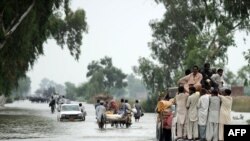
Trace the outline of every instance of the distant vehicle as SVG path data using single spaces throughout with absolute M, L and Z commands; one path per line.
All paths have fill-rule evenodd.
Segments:
M 82 112 L 81 109 L 80 109 L 78 104 L 62 104 L 61 107 L 60 111 L 57 116 L 58 121 L 68 120 L 72 121 L 76 120 L 85 121 L 85 115 L 86 117 L 85 113 L 87 112 Z

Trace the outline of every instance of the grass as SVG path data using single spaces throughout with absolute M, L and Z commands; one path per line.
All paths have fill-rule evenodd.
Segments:
M 232 111 L 241 112 L 250 112 L 250 96 L 236 96 L 238 97 L 233 97 L 233 100 Z M 249 122 L 250 124 L 250 121 Z

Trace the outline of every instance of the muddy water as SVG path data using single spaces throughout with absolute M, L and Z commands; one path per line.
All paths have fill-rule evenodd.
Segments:
M 146 114 L 141 118 L 140 122 L 136 122 L 132 121 L 133 123 L 131 127 L 127 129 L 124 127 L 117 127 L 119 128 L 112 127 L 109 123 L 104 130 L 99 129 L 96 123 L 94 110 L 94 106 L 89 104 L 83 103 L 85 107 L 87 112 L 87 116 L 85 121 L 61 122 L 57 121 L 57 113 L 51 114 L 49 109 L 48 104 L 38 104 L 32 103 L 28 101 L 20 101 L 10 104 L 6 104 L 6 108 L 0 110 L 0 140 L 37 141 L 79 141 L 83 140 L 88 141 L 151 141 L 155 140 L 155 124 L 156 114 Z
M 6 104 L 6 107 L 4 109 L 0 109 L 0 140 L 23 141 L 155 141 L 155 125 L 156 115 L 152 114 L 146 113 L 139 122 L 133 122 L 132 126 L 128 129 L 124 128 L 114 128 L 109 124 L 107 124 L 106 128 L 102 130 L 99 129 L 96 123 L 95 117 L 94 106 L 89 104 L 83 103 L 86 109 L 87 113 L 86 121 L 61 122 L 57 121 L 57 113 L 51 114 L 49 109 L 48 104 L 35 104 L 28 101 L 19 101 L 11 104 Z M 232 112 L 232 116 L 238 116 L 242 113 L 244 116 L 244 120 L 233 120 L 231 124 L 246 124 L 245 120 L 250 119 L 250 113 L 243 113 Z

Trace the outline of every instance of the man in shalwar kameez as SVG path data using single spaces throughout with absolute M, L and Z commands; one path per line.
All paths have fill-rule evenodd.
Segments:
M 222 141 L 224 140 L 224 126 L 225 124 L 229 124 L 231 121 L 231 109 L 233 100 L 231 96 L 230 97 L 231 91 L 232 90 L 226 89 L 225 88 L 224 95 L 219 95 L 219 96 L 221 100 L 220 116 L 219 121 L 219 140 Z
M 197 107 L 198 109 L 198 125 L 200 141 L 206 141 L 206 128 L 208 112 L 209 104 L 209 95 L 207 93 L 206 89 L 202 88 L 201 91 L 200 96 Z
M 198 72 L 198 66 L 194 66 L 193 68 L 193 72 L 190 74 L 185 76 L 180 79 L 179 79 L 178 83 L 179 85 L 183 85 L 185 89 L 186 92 L 189 92 L 189 87 L 191 86 L 198 87 L 196 86 L 201 86 L 201 81 L 203 78 L 202 74 Z
M 186 125 L 187 114 L 187 110 L 186 106 L 188 95 L 184 93 L 184 87 L 182 86 L 181 85 L 178 89 L 178 95 L 176 95 L 175 100 L 175 101 L 177 108 L 176 113 L 177 111 L 177 138 L 186 138 L 187 134 Z
M 209 99 L 209 105 L 208 118 L 206 132 L 206 137 L 207 141 L 218 141 L 218 127 L 220 110 L 220 98 L 218 96 L 218 90 L 216 89 L 215 88 L 212 92 L 212 94 Z
M 96 116 L 97 122 L 101 122 L 102 115 L 103 117 L 106 111 L 106 108 L 104 106 L 104 102 L 102 101 L 100 101 L 100 105 L 98 107 L 97 105 L 96 112 Z
M 191 87 L 189 88 L 190 96 L 188 98 L 186 106 L 188 110 L 187 129 L 187 135 L 189 140 L 195 139 L 198 138 L 198 113 L 197 106 L 200 95 L 200 94 L 199 90 L 200 92 L 201 87 L 197 86 L 195 89 L 195 87 Z

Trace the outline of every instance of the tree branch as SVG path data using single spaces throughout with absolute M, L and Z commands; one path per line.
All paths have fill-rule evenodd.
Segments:
M 0 28 L 2 28 L 3 32 L 4 34 L 5 32 L 5 28 L 3 22 L 3 18 L 4 8 L 0 14 Z
M 5 39 L 2 44 L 1 42 L 0 44 L 0 49 L 2 49 L 6 43 L 6 41 L 13 32 L 14 32 L 24 19 L 30 12 L 34 6 L 35 4 L 35 0 L 33 0 L 32 4 L 29 6 L 29 7 L 23 14 L 19 19 L 17 23 L 5 34 Z
M 208 9 L 207 3 L 206 0 L 203 0 L 205 4 L 206 9 Z
M 27 16 L 34 6 L 35 2 L 35 0 L 33 0 L 33 2 L 32 3 L 22 16 L 20 18 L 16 24 L 9 30 L 11 31 L 8 31 L 8 34 L 7 32 L 6 36 L 10 36 L 16 29 L 20 24 L 26 16 Z
M 208 46 L 207 45 L 208 50 L 211 50 L 211 48 L 214 44 L 217 36 L 217 31 L 214 35 L 213 39 L 212 40 Z M 209 54 L 207 54 L 205 58 L 206 63 L 207 62 L 209 57 Z
M 232 30 L 236 29 L 236 28 L 242 24 L 243 20 L 242 19 L 239 23 L 234 26 L 233 26 Z

